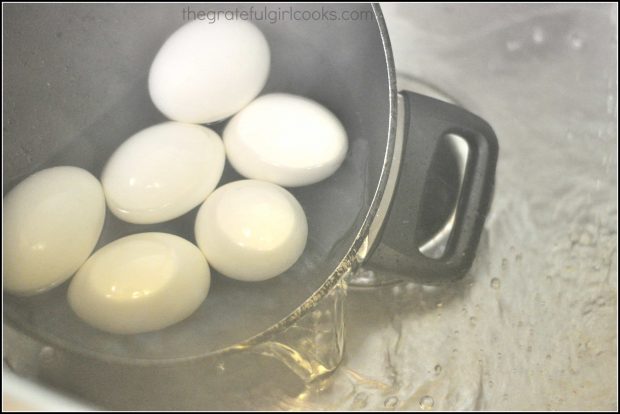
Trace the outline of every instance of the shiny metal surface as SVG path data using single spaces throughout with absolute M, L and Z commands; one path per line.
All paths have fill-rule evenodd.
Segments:
M 350 291 L 347 298 L 346 352 L 339 370 L 325 383 L 309 388 L 302 396 L 274 402 L 274 406 L 287 408 L 413 410 L 617 410 L 617 6 L 609 4 L 475 4 L 383 4 L 398 70 L 437 85 L 467 108 L 480 114 L 493 125 L 501 144 L 495 200 L 471 275 L 452 286 L 430 289 L 407 283 L 392 283 L 379 288 Z M 372 278 L 394 282 L 394 278 L 374 274 Z
M 471 275 L 451 286 L 428 288 L 385 275 L 371 275 L 390 282 L 374 288 L 350 290 L 344 303 L 338 295 L 328 303 L 334 313 L 317 315 L 312 325 L 296 325 L 288 334 L 292 337 L 305 331 L 328 333 L 341 302 L 347 310 L 343 320 L 346 348 L 335 373 L 305 384 L 297 375 L 261 360 L 251 365 L 242 359 L 213 364 L 211 373 L 223 376 L 239 368 L 260 382 L 236 381 L 231 388 L 216 388 L 227 408 L 265 409 L 444 410 L 561 410 L 617 410 L 617 6 L 601 4 L 497 4 L 385 4 L 384 8 L 398 70 L 437 85 L 465 106 L 490 120 L 502 144 L 494 203 Z M 41 348 L 22 349 L 32 354 L 33 365 L 20 368 L 36 378 Z M 46 362 L 61 377 L 61 355 Z M 187 376 L 197 382 L 202 374 L 188 366 Z M 168 395 L 187 398 L 180 386 Z M 103 368 L 87 360 L 79 367 Z

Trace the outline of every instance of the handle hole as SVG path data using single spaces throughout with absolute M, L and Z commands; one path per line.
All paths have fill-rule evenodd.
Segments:
M 449 133 L 441 137 L 434 154 L 424 191 L 423 199 L 425 201 L 420 212 L 419 228 L 416 237 L 420 252 L 429 258 L 438 259 L 444 255 L 449 238 L 453 228 L 457 204 L 462 187 L 469 153 L 469 145 L 463 137 L 453 133 Z

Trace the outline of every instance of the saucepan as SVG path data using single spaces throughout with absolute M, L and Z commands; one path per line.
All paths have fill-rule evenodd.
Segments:
M 165 121 L 148 97 L 147 76 L 152 59 L 165 39 L 185 22 L 183 10 L 191 6 L 194 10 L 279 9 L 309 11 L 307 20 L 255 20 L 269 42 L 272 54 L 269 80 L 263 92 L 286 92 L 309 97 L 326 106 L 344 123 L 350 141 L 346 160 L 334 175 L 315 185 L 290 189 L 307 213 L 309 232 L 307 247 L 298 262 L 283 275 L 261 283 L 243 283 L 214 274 L 208 299 L 190 318 L 161 331 L 136 335 L 112 335 L 84 325 L 71 311 L 66 300 L 66 284 L 40 295 L 26 298 L 4 295 L 5 356 L 8 365 L 20 374 L 108 408 L 223 408 L 226 394 L 239 403 L 258 385 L 291 375 L 312 382 L 335 369 L 342 355 L 342 305 L 347 277 L 361 266 L 401 274 L 419 283 L 442 284 L 462 277 L 470 269 L 492 197 L 498 146 L 493 130 L 484 120 L 459 107 L 414 92 L 398 91 L 389 38 L 379 6 L 355 4 L 254 5 L 210 4 L 93 4 L 89 5 L 13 4 L 5 7 L 4 158 L 4 193 L 21 180 L 41 168 L 57 165 L 77 165 L 100 177 L 104 163 L 123 140 L 145 127 Z M 195 209 L 178 219 L 156 225 L 129 225 L 108 214 L 99 246 L 128 234 L 161 230 L 192 240 Z M 450 222 L 450 230 L 439 255 L 426 254 L 421 248 Z M 468 147 L 464 168 L 457 168 L 457 155 L 447 136 L 458 136 Z M 342 16 L 343 11 L 356 11 L 359 20 L 311 18 L 323 8 Z M 228 164 L 221 183 L 241 179 Z M 210 126 L 220 132 L 225 122 Z

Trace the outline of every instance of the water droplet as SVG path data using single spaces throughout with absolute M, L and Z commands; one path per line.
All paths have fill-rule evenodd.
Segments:
M 49 363 L 53 361 L 55 357 L 55 351 L 52 347 L 48 346 L 44 346 L 40 351 L 39 354 L 39 358 L 42 363 Z
M 476 325 L 477 320 L 476 317 L 473 316 L 469 318 L 470 324 L 472 325 Z
M 506 49 L 510 52 L 516 51 L 517 50 L 521 48 L 521 42 L 516 40 L 511 40 L 506 42 Z
M 569 41 L 570 45 L 574 50 L 578 50 L 582 48 L 583 46 L 584 41 L 582 37 L 579 33 L 571 33 L 569 36 Z
M 443 303 L 442 302 L 438 302 L 436 305 L 437 308 L 441 308 L 443 307 Z
M 436 375 L 438 375 L 442 372 L 442 368 L 441 365 L 437 364 L 434 368 L 434 371 Z
M 384 406 L 387 408 L 394 408 L 398 405 L 399 401 L 399 399 L 395 396 L 391 396 L 384 401 Z
M 544 42 L 545 38 L 545 34 L 543 29 L 539 27 L 534 28 L 534 29 L 532 33 L 532 39 L 536 44 L 540 44 Z
M 433 409 L 434 404 L 434 400 L 431 396 L 427 395 L 421 398 L 419 402 L 419 405 L 422 410 L 426 410 L 428 411 Z
M 490 283 L 490 286 L 494 289 L 499 289 L 501 285 L 501 281 L 497 278 L 493 278 Z
M 225 364 L 222 362 L 221 362 L 216 365 L 217 372 L 218 374 L 222 374 L 225 370 Z
M 401 295 L 403 290 L 401 286 L 399 285 L 397 285 L 392 288 L 392 294 L 395 296 L 399 296 Z

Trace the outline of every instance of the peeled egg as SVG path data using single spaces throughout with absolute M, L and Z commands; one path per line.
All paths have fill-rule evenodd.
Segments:
M 69 304 L 73 310 L 82 320 L 103 331 L 121 334 L 134 334 L 162 329 L 183 320 L 192 314 L 206 298 L 210 284 L 210 272 L 208 264 L 200 250 L 196 246 L 184 239 L 171 234 L 161 233 L 140 233 L 121 238 L 103 247 L 93 254 L 79 270 L 71 282 L 68 293 Z
M 321 105 L 311 100 L 298 96 L 278 93 L 261 96 L 232 118 L 225 129 L 223 136 L 228 158 L 233 167 L 242 175 L 248 178 L 268 181 L 287 187 L 303 186 L 321 181 L 335 172 L 344 160 L 348 147 L 346 131 L 335 115 Z
M 31 295 L 48 290 L 60 284 L 72 276 L 92 252 L 101 234 L 105 217 L 105 201 L 103 192 L 99 181 L 87 171 L 77 167 L 63 166 L 42 170 L 28 177 L 11 190 L 4 198 L 3 231 L 3 271 L 4 289 L 11 293 L 19 295 Z
M 156 107 L 171 120 L 193 123 L 209 123 L 224 119 L 237 112 L 254 99 L 265 85 L 268 75 L 270 63 L 270 53 L 266 39 L 259 29 L 251 23 L 243 20 L 219 20 L 214 23 L 196 20 L 180 28 L 168 38 L 157 54 L 152 64 L 149 75 L 149 92 Z
M 292 266 L 303 253 L 307 238 L 307 222 L 305 214 L 299 202 L 287 190 L 274 184 L 256 180 L 242 180 L 227 184 L 219 188 L 209 196 L 198 212 L 195 227 L 195 234 L 198 245 L 213 268 L 226 276 L 243 281 L 262 281 L 279 275 Z
M 217 133 L 203 126 L 173 122 L 168 122 L 144 129 L 131 137 L 118 148 L 106 164 L 102 177 L 102 182 L 109 209 L 119 218 L 125 221 L 138 224 L 151 224 L 170 220 L 182 215 L 203 202 L 216 186 L 221 177 L 225 162 L 225 153 L 222 141 Z

